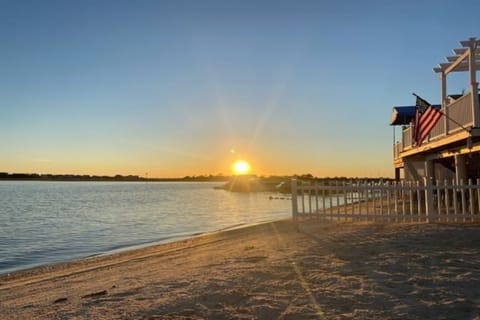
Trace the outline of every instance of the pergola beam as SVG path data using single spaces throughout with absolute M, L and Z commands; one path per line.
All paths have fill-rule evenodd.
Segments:
M 453 62 L 457 60 L 460 56 L 461 55 L 457 55 L 453 56 L 448 56 L 444 58 L 449 62 Z M 478 60 L 480 59 L 480 52 L 476 52 L 475 55 L 475 59 Z
M 459 42 L 461 46 L 471 48 L 469 47 L 473 47 L 480 46 L 480 40 L 476 40 L 475 38 L 471 38 L 468 40 L 464 40 Z
M 454 56 L 448 56 L 444 58 L 449 62 L 453 62 L 456 61 L 459 57 L 458 55 Z
M 454 61 L 452 62 L 443 62 L 438 64 L 438 66 L 433 68 L 433 72 L 437 73 L 444 72 L 446 73 L 448 68 L 451 67 Z M 451 72 L 464 71 L 468 70 L 468 61 L 463 60 L 465 61 L 459 62 L 461 63 L 456 64 L 455 68 L 452 69 L 447 72 Z M 480 58 L 475 57 L 475 68 L 476 70 L 480 70 Z
M 445 73 L 447 74 L 451 71 L 453 70 L 462 63 L 464 59 L 468 58 L 470 51 L 471 50 L 466 50 L 455 62 L 451 63 L 451 65 L 450 66 L 446 68 Z M 468 68 L 468 64 L 467 62 L 467 66 Z
M 464 53 L 469 49 L 466 48 L 456 48 L 458 49 L 453 49 L 454 54 L 458 55 L 462 55 Z
M 448 62 L 446 63 L 440 63 L 438 64 L 440 68 L 442 68 L 444 70 L 449 67 L 453 64 L 452 62 Z M 468 68 L 468 61 L 462 61 L 456 66 L 459 67 L 463 67 L 467 66 Z M 475 63 L 479 63 L 480 61 L 480 59 L 475 59 Z M 456 67 L 455 69 L 457 69 Z

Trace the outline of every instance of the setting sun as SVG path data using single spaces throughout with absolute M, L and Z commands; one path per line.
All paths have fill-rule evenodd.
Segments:
M 232 166 L 232 167 L 234 174 L 239 175 L 244 175 L 249 173 L 251 168 L 249 163 L 243 160 L 237 160 Z

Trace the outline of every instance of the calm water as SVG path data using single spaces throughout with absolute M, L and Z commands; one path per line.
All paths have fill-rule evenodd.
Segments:
M 206 183 L 102 182 L 5 182 L 0 182 L 0 274 L 30 267 L 110 252 L 119 249 L 150 243 L 171 241 L 201 233 L 288 217 L 291 213 L 290 200 L 268 199 L 271 194 L 263 193 L 242 194 L 212 189 L 220 183 Z

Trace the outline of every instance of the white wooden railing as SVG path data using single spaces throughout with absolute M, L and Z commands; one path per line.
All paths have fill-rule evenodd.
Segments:
M 429 135 L 428 137 L 427 135 L 427 141 L 430 141 L 437 140 L 445 136 L 445 120 L 443 116 L 436 124 L 431 131 Z M 441 111 L 444 112 L 443 108 Z
M 471 93 L 467 93 L 452 103 L 448 105 L 446 111 L 442 109 L 442 112 L 448 113 L 448 118 L 442 117 L 434 127 L 426 139 L 423 144 L 433 141 L 438 141 L 447 136 L 463 130 L 461 126 L 467 128 L 474 125 L 472 102 L 472 97 Z M 399 154 L 404 151 L 411 149 L 413 146 L 413 127 L 407 127 L 402 130 L 401 150 L 395 149 L 394 152 L 395 159 L 398 159 Z M 445 129 L 445 120 L 447 123 L 448 133 Z M 393 148 L 398 148 L 395 144 Z
M 463 129 L 458 125 L 460 124 L 464 127 L 473 126 L 474 123 L 471 93 L 468 93 L 461 97 L 453 103 L 448 106 L 448 117 L 451 119 L 447 119 L 448 125 L 448 133 L 451 134 Z
M 327 185 L 320 182 L 306 182 L 292 179 L 292 215 L 294 219 L 303 218 L 315 218 L 351 221 L 355 220 L 378 221 L 466 222 L 480 221 L 480 178 L 474 183 L 470 179 L 466 184 L 461 181 L 458 185 L 454 181 L 430 182 L 387 182 L 373 183 L 354 180 L 347 182 L 331 182 Z
M 407 127 L 402 130 L 402 143 L 401 143 L 403 148 L 402 151 L 410 148 L 413 146 L 413 128 L 411 127 Z
M 401 151 L 403 150 L 403 147 L 401 142 L 397 141 L 394 145 L 393 155 L 394 159 L 398 159 Z

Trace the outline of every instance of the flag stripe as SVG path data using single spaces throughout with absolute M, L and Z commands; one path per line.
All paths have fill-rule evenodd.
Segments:
M 417 95 L 416 95 L 416 112 L 415 117 L 413 121 L 414 128 L 413 129 L 413 142 L 417 147 L 421 145 L 424 139 L 428 136 L 435 126 L 443 114 L 432 106 L 431 104 Z
M 417 120 L 415 124 L 416 128 L 415 132 L 415 141 L 418 147 L 428 135 L 438 122 L 442 115 L 440 112 L 431 106 L 429 106 L 426 111 L 422 114 L 419 113 L 415 120 Z

